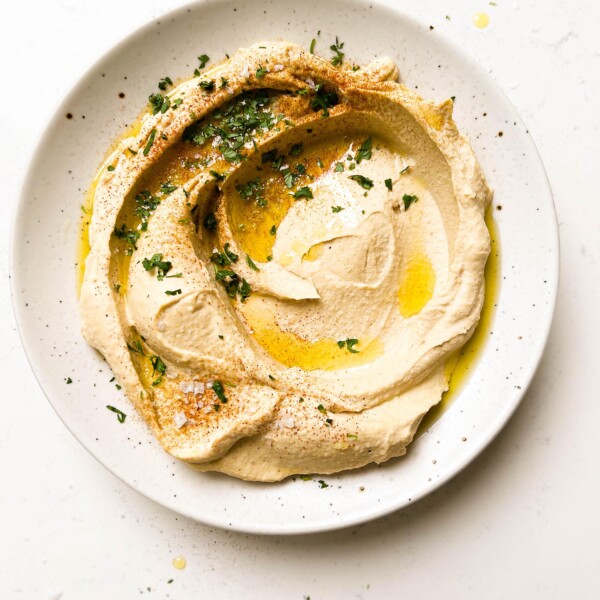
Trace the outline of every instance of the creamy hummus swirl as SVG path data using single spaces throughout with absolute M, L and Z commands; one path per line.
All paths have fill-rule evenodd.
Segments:
M 385 58 L 358 69 L 340 68 L 289 43 L 264 43 L 240 50 L 226 62 L 151 99 L 154 110 L 143 118 L 139 134 L 121 141 L 99 176 L 89 231 L 90 248 L 80 298 L 84 337 L 106 357 L 126 392 L 167 452 L 201 470 L 218 470 L 246 479 L 272 481 L 297 473 L 331 473 L 404 454 L 422 417 L 448 388 L 447 359 L 467 341 L 478 322 L 484 296 L 484 269 L 491 244 L 483 216 L 491 194 L 471 148 L 452 121 L 452 100 L 437 106 L 399 84 L 396 66 Z

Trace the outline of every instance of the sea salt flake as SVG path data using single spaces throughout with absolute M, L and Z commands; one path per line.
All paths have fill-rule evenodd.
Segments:
M 180 390 L 184 393 L 189 393 L 193 392 L 194 388 L 194 382 L 190 381 L 184 381 L 179 384 L 179 386 Z
M 295 421 L 292 417 L 288 417 L 281 420 L 281 423 L 284 427 L 289 428 L 294 428 L 295 426 Z
M 282 71 L 284 69 L 284 65 L 282 64 L 275 64 L 273 67 L 273 71 L 276 72 Z
M 174 420 L 175 424 L 178 428 L 182 428 L 188 421 L 187 417 L 183 411 L 180 411 L 174 415 Z

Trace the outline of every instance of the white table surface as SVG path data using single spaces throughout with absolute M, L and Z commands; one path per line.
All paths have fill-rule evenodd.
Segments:
M 600 395 L 594 377 L 600 375 L 600 53 L 600 7 L 591 0 L 530 0 L 497 0 L 496 5 L 483 0 L 388 0 L 446 35 L 475 56 L 505 90 L 529 126 L 546 165 L 555 196 L 562 244 L 561 281 L 555 319 L 542 363 L 522 405 L 500 436 L 472 465 L 442 489 L 409 508 L 369 524 L 332 533 L 295 537 L 264 537 L 226 532 L 201 525 L 161 508 L 125 486 L 95 461 L 66 430 L 39 389 L 22 350 L 12 312 L 8 282 L 8 246 L 10 221 L 24 173 L 37 140 L 59 100 L 90 64 L 131 30 L 183 3 L 179 0 L 40 0 L 3 3 L 0 54 L 3 100 L 0 115 L 0 156 L 4 218 L 0 220 L 0 363 L 2 372 L 0 432 L 0 598 L 59 599 L 201 598 L 364 599 L 397 598 L 493 599 L 518 598 L 600 598 L 600 516 Z M 480 10 L 490 15 L 487 29 L 475 29 L 471 17 Z M 179 572 L 171 564 L 176 555 L 186 556 L 187 568 Z

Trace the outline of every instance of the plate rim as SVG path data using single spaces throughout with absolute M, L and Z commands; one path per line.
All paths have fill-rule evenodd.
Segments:
M 135 38 L 149 33 L 159 19 L 178 19 L 191 8 L 215 5 L 235 5 L 237 0 L 197 0 L 183 4 L 148 20 L 126 33 L 113 45 L 97 54 L 93 62 L 70 79 L 63 94 L 49 112 L 29 154 L 29 160 L 20 180 L 18 198 L 14 201 L 9 231 L 8 266 L 11 303 L 19 338 L 32 373 L 40 389 L 61 422 L 86 451 L 108 471 L 135 492 L 169 510 L 206 525 L 239 532 L 266 535 L 299 535 L 338 530 L 378 519 L 411 505 L 443 486 L 479 457 L 503 429 L 519 407 L 536 375 L 545 351 L 555 315 L 560 277 L 560 240 L 556 207 L 552 190 L 543 160 L 531 133 L 520 114 L 503 89 L 472 55 L 436 28 L 437 41 L 463 58 L 469 67 L 475 69 L 477 76 L 493 84 L 495 95 L 511 108 L 517 123 L 523 127 L 529 150 L 540 169 L 546 200 L 552 237 L 546 241 L 553 256 L 548 258 L 549 290 L 547 316 L 542 331 L 530 346 L 531 363 L 525 385 L 514 393 L 511 401 L 481 435 L 477 444 L 460 459 L 451 463 L 431 485 L 423 487 L 407 501 L 402 498 L 380 506 L 372 505 L 368 509 L 356 510 L 347 518 L 343 516 L 313 525 L 308 521 L 296 525 L 274 526 L 230 522 L 208 515 L 201 518 L 187 509 L 172 506 L 159 496 L 136 485 L 137 481 L 129 481 L 112 469 L 75 431 L 60 413 L 58 405 L 42 385 L 38 373 L 43 371 L 30 349 L 33 342 L 26 340 L 21 324 L 28 319 L 18 299 L 19 270 L 15 260 L 20 251 L 17 236 L 18 224 L 25 207 L 27 190 L 30 179 L 34 176 L 33 167 L 50 135 L 55 118 L 68 107 L 69 101 L 78 93 L 83 82 L 100 70 L 103 62 L 109 59 Z M 426 29 L 429 25 L 401 9 L 377 0 L 350 0 L 347 4 L 365 8 L 371 6 L 389 14 L 393 18 L 399 18 L 415 29 Z

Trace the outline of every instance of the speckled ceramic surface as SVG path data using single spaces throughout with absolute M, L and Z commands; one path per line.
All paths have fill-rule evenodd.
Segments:
M 543 167 L 526 129 L 507 99 L 475 62 L 443 39 L 437 31 L 388 9 L 360 2 L 249 1 L 241 2 L 207 2 L 180 9 L 134 33 L 90 69 L 57 110 L 32 161 L 13 228 L 12 265 L 13 297 L 21 335 L 37 379 L 62 420 L 99 461 L 133 488 L 180 513 L 217 526 L 262 533 L 294 533 L 332 529 L 374 518 L 409 504 L 441 485 L 472 460 L 502 428 L 520 401 L 541 356 L 552 315 L 557 284 L 558 246 L 554 209 Z M 474 373 L 442 418 L 410 447 L 407 457 L 383 465 L 325 478 L 329 487 L 321 488 L 317 481 L 288 480 L 279 484 L 246 483 L 220 475 L 195 473 L 165 454 L 114 384 L 107 363 L 80 338 L 75 281 L 76 243 L 83 196 L 110 142 L 137 116 L 161 76 L 184 77 L 192 72 L 199 54 L 206 53 L 215 61 L 239 47 L 264 39 L 283 38 L 307 46 L 320 29 L 317 51 L 329 56 L 328 47 L 338 35 L 349 57 L 361 64 L 383 54 L 396 60 L 405 84 L 438 101 L 456 95 L 455 116 L 460 128 L 470 137 L 495 194 L 494 215 L 500 234 L 502 276 L 494 321 Z M 129 414 L 125 423 L 120 425 L 105 405 L 117 406 Z

